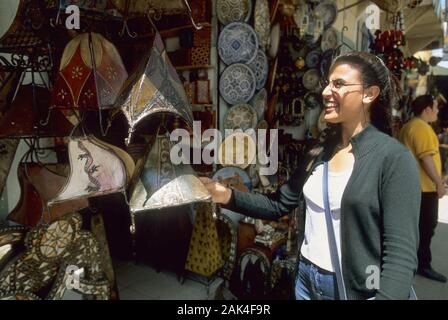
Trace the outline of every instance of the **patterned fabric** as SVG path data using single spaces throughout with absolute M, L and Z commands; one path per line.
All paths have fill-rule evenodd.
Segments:
M 100 251 L 98 242 L 90 232 L 81 229 L 82 219 L 78 213 L 74 213 L 48 225 L 39 225 L 28 232 L 25 239 L 25 250 L 13 258 L 0 273 L 0 299 L 11 299 L 18 298 L 19 293 L 26 293 L 27 297 L 36 298 L 44 288 L 51 286 L 50 293 L 44 298 L 49 299 L 61 299 L 66 289 L 70 276 L 67 272 L 67 267 L 71 265 L 85 269 L 85 279 L 80 279 L 80 285 L 77 290 L 83 293 L 95 295 L 107 299 L 110 291 L 110 286 L 104 274 L 101 258 L 102 251 Z M 6 231 L 0 229 L 0 235 Z
M 61 108 L 77 108 L 85 110 L 93 110 L 111 108 L 114 104 L 120 89 L 128 76 L 119 53 L 115 46 L 101 35 L 96 33 L 84 33 L 79 35 L 69 42 L 65 48 L 62 57 L 58 76 L 53 90 L 51 106 Z
M 216 273 L 223 265 L 223 263 L 220 244 L 218 240 L 218 234 L 214 218 L 212 214 L 213 208 L 211 203 L 201 203 L 196 205 L 196 217 L 185 268 L 190 271 L 204 276 L 209 277 Z

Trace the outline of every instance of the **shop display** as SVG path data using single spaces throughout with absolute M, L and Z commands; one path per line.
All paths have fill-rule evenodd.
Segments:
M 106 144 L 90 136 L 91 137 L 70 138 L 68 145 L 68 151 L 70 162 L 70 174 L 64 186 L 55 197 L 48 201 L 50 211 L 53 204 L 79 198 L 85 198 L 98 196 L 118 192 L 124 192 L 125 189 L 132 175 L 134 163 L 131 157 L 123 151 L 119 153 L 115 150 L 119 149 Z
M 157 33 L 154 39 L 153 45 L 148 55 L 143 59 L 138 68 L 128 79 L 124 85 L 116 102 L 116 106 L 119 107 L 126 117 L 129 125 L 129 134 L 126 140 L 127 145 L 131 142 L 132 136 L 138 124 L 144 119 L 151 115 L 159 113 L 169 113 L 178 116 L 183 119 L 186 123 L 192 127 L 193 118 L 191 109 L 183 86 L 176 71 L 169 61 L 163 42 L 159 33 Z
M 276 23 L 271 29 L 270 36 L 270 40 L 269 55 L 271 58 L 275 58 L 277 55 L 280 42 L 280 32 L 281 32 L 279 23 Z
M 306 65 L 309 68 L 314 68 L 318 66 L 320 62 L 321 58 L 321 54 L 320 51 L 316 50 L 312 50 L 314 51 L 311 51 L 307 54 L 305 59 Z
M 62 298 L 66 290 L 70 275 L 66 270 L 68 266 L 72 265 L 85 269 L 86 278 L 80 280 L 78 292 L 101 299 L 109 299 L 111 286 L 104 274 L 100 256 L 105 253 L 100 250 L 99 245 L 92 233 L 86 230 L 81 230 L 82 218 L 78 213 L 74 213 L 52 223 L 48 225 L 40 225 L 31 229 L 23 240 L 26 249 L 13 258 L 11 262 L 0 272 L 0 298 L 5 299 L 20 296 L 21 293 L 28 293 L 34 298 L 53 300 Z M 8 228 L 0 230 L 0 238 L 8 234 Z M 41 296 L 45 288 L 50 289 L 47 295 Z
M 229 65 L 237 63 L 251 63 L 256 58 L 259 44 L 257 35 L 252 27 L 248 23 L 234 22 L 227 25 L 221 32 L 218 39 L 218 52 L 221 59 L 226 65 Z
M 256 111 L 248 104 L 238 104 L 230 108 L 227 113 L 224 120 L 224 129 L 241 129 L 245 131 L 250 128 L 254 129 L 256 126 L 258 117 Z
M 335 21 L 336 21 L 338 13 L 338 9 L 335 1 L 329 0 L 324 0 L 317 5 L 313 12 L 314 16 L 320 19 L 322 19 L 324 26 L 325 30 L 332 26 Z
M 21 225 L 33 227 L 41 223 L 50 223 L 58 219 L 67 214 L 89 207 L 88 199 L 84 198 L 77 199 L 56 204 L 50 208 L 45 204 L 50 200 L 56 196 L 58 192 L 64 185 L 66 181 L 66 176 L 64 175 L 67 171 L 66 165 L 48 165 L 44 166 L 38 163 L 31 163 L 21 162 L 18 167 L 18 177 L 21 189 L 20 199 L 15 208 L 9 214 L 7 219 L 15 222 Z
M 210 81 L 207 76 L 207 72 L 201 72 L 198 79 L 194 83 L 195 94 L 195 98 L 194 100 L 196 104 L 209 104 L 211 103 L 210 90 Z
M 270 16 L 269 5 L 268 0 L 256 0 L 255 4 L 254 15 L 254 29 L 258 36 L 260 46 L 263 50 L 267 49 L 270 43 Z
M 49 22 L 45 18 L 39 4 L 32 0 L 12 0 L 8 1 L 2 1 L 0 4 L 0 11 L 9 13 L 3 16 L 0 23 L 0 50 L 6 50 L 10 52 L 19 52 L 24 48 L 35 48 L 45 46 L 45 42 L 37 35 L 41 30 L 48 26 Z M 25 22 L 32 17 L 35 24 Z
M 233 64 L 227 67 L 223 72 L 220 78 L 219 91 L 222 97 L 225 101 L 231 105 L 239 104 L 248 102 L 253 96 L 255 92 L 256 88 L 256 78 L 254 73 L 249 66 L 243 64 L 237 63 L 239 64 Z
M 13 162 L 14 158 L 19 142 L 19 140 L 15 139 L 0 139 L 0 151 L 1 149 L 0 156 L 0 194 L 2 194 Z
M 258 122 L 264 119 L 264 116 L 267 108 L 268 98 L 268 94 L 266 89 L 261 89 L 252 99 L 250 102 L 251 106 L 256 110 L 258 118 Z
M 304 87 L 308 90 L 315 90 L 319 85 L 320 75 L 318 70 L 316 69 L 310 69 L 303 75 L 303 79 L 302 77 Z
M 247 248 L 240 256 L 238 263 L 238 268 L 239 272 L 238 277 L 241 282 L 242 290 L 243 294 L 254 299 L 264 297 L 269 292 L 270 280 L 270 274 L 271 264 L 270 260 L 263 251 L 255 248 Z
M 322 36 L 321 45 L 322 52 L 324 52 L 331 49 L 336 49 L 339 43 L 339 34 L 335 28 L 331 27 L 324 31 L 324 32 Z
M 27 85 L 21 85 L 18 89 L 18 93 L 5 115 L 0 121 L 0 138 L 15 138 L 38 137 L 63 137 L 69 135 L 73 128 L 72 124 L 65 118 L 59 110 L 49 111 L 50 93 L 45 87 L 29 84 Z
M 170 159 L 170 152 L 172 145 L 168 137 L 164 135 L 158 135 L 147 157 L 145 164 L 138 180 L 134 186 L 131 194 L 130 205 L 130 210 L 132 214 L 152 210 L 189 204 L 197 202 L 205 202 L 210 200 L 210 195 L 203 185 L 195 175 L 193 169 L 188 165 L 180 164 L 175 166 Z
M 215 219 L 213 217 L 213 205 L 210 203 L 201 203 L 195 205 L 196 210 L 195 221 L 189 247 L 189 250 L 185 266 L 186 270 L 202 275 L 206 277 L 210 277 L 218 272 L 224 263 Z
M 262 89 L 265 85 L 268 77 L 269 71 L 269 66 L 267 57 L 263 50 L 258 50 L 256 58 L 249 64 L 248 64 L 250 68 L 251 68 L 255 75 L 257 84 L 256 85 L 256 89 L 258 90 Z
M 223 142 L 219 145 L 218 156 L 219 164 L 223 166 L 236 166 L 242 169 L 246 169 L 255 159 L 256 155 L 256 145 L 254 141 L 250 135 L 246 133 L 237 131 L 226 137 Z
M 224 214 L 219 214 L 216 221 L 216 225 L 221 252 L 223 260 L 223 266 L 220 273 L 224 279 L 229 280 L 233 272 L 236 262 L 236 255 L 237 237 L 236 230 L 237 226 Z
M 121 88 L 128 76 L 120 55 L 115 46 L 100 34 L 96 33 L 84 33 L 79 35 L 69 42 L 65 48 L 62 56 L 58 75 L 52 93 L 52 97 L 51 106 L 55 108 L 63 108 L 87 110 L 92 110 L 105 109 L 114 107 L 114 103 Z
M 242 0 L 244 1 L 236 0 L 217 0 L 216 5 L 216 10 L 218 18 L 221 24 L 225 25 L 234 22 L 239 22 L 243 21 L 247 22 L 250 18 L 252 11 L 252 0 Z

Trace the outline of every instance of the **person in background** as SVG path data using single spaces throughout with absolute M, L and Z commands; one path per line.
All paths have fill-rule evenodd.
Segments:
M 446 193 L 444 181 L 442 177 L 442 164 L 439 149 L 439 141 L 437 136 L 430 124 L 437 121 L 438 113 L 438 107 L 437 102 L 429 95 L 423 95 L 414 99 L 411 105 L 414 116 L 402 129 L 399 136 L 400 141 L 411 150 L 419 165 L 421 189 L 421 201 L 419 226 L 420 240 L 418 252 L 418 268 L 417 272 L 421 275 L 430 279 L 442 282 L 446 282 L 447 278 L 433 269 L 431 265 L 432 256 L 430 247 L 432 238 L 438 221 L 438 199 L 442 198 Z
M 420 188 L 417 164 L 411 152 L 391 136 L 390 111 L 398 103 L 399 87 L 395 78 L 379 57 L 365 52 L 350 52 L 337 57 L 330 68 L 329 77 L 322 82 L 325 111 L 324 119 L 328 126 L 319 138 L 319 142 L 302 157 L 294 174 L 276 192 L 269 194 L 239 192 L 203 176 L 201 180 L 212 195 L 213 201 L 234 211 L 260 219 L 277 220 L 299 206 L 305 218 L 304 235 L 304 240 L 298 252 L 298 270 L 295 282 L 296 299 L 302 300 L 373 299 L 410 299 L 414 276 L 417 268 L 418 224 L 420 201 Z M 336 251 L 330 247 L 325 213 L 323 179 L 328 167 L 328 189 L 330 217 L 335 233 Z M 341 282 L 345 284 L 346 293 L 342 297 L 336 289 L 342 287 Z M 377 285 L 371 285 L 372 268 L 378 280 Z M 336 280 L 339 265 L 344 282 Z M 337 252 L 339 263 L 334 260 Z

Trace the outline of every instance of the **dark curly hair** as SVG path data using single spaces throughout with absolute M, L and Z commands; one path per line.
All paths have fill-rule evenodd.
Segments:
M 381 131 L 392 136 L 391 113 L 392 108 L 398 106 L 401 95 L 400 85 L 397 79 L 386 66 L 380 58 L 370 53 L 353 51 L 336 57 L 331 65 L 329 75 L 339 64 L 347 64 L 355 68 L 359 71 L 364 88 L 374 86 L 378 86 L 380 90 L 378 97 L 374 100 L 369 110 L 371 124 Z M 309 155 L 313 161 L 326 147 L 332 148 L 339 144 L 341 137 L 341 126 L 338 124 L 328 124 L 327 128 L 322 132 L 319 138 L 319 142 L 310 150 Z M 311 167 L 312 160 L 307 167 Z

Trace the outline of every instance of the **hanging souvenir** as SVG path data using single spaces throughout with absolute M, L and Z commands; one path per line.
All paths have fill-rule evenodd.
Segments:
M 138 68 L 129 78 L 124 85 L 114 106 L 120 107 L 128 122 L 129 126 L 129 134 L 125 144 L 130 144 L 134 132 L 138 124 L 144 119 L 155 114 L 169 113 L 182 118 L 191 128 L 193 123 L 192 111 L 182 83 L 176 71 L 169 60 L 160 34 L 156 32 L 152 48 L 149 53 L 142 61 Z
M 195 175 L 193 170 L 190 165 L 183 164 L 175 165 L 171 162 L 170 155 L 172 145 L 169 136 L 161 135 L 157 135 L 154 143 L 148 155 L 146 162 L 138 180 L 131 193 L 130 208 L 131 213 L 136 213 L 150 210 L 183 205 L 199 202 L 209 201 L 211 196 L 202 183 Z
M 114 146 L 110 145 L 91 136 L 84 136 L 86 137 L 70 138 L 68 145 L 68 151 L 70 163 L 70 174 L 64 186 L 55 197 L 48 201 L 48 205 L 52 206 L 57 203 L 73 199 L 94 197 L 124 191 L 133 173 L 135 165 L 131 157 L 124 151 Z
M 50 97 L 47 89 L 36 85 L 29 84 L 20 86 L 19 90 L 8 111 L 0 122 L 0 138 L 14 138 L 37 137 L 63 137 L 69 135 L 73 127 L 69 121 L 57 110 L 51 112 L 49 118 L 45 120 L 48 114 L 48 109 Z M 45 125 L 41 124 L 46 121 Z
M 46 26 L 47 21 L 44 17 L 39 5 L 40 2 L 32 0 L 9 0 L 7 1 L 0 1 L 0 12 L 4 13 L 0 21 L 0 50 L 11 52 L 19 52 L 25 48 L 30 48 L 45 47 L 48 45 L 36 34 Z
M 64 165 L 44 165 L 37 163 L 20 163 L 18 167 L 18 177 L 21 189 L 21 195 L 18 203 L 8 216 L 8 220 L 18 223 L 25 226 L 35 226 L 42 221 L 48 223 L 53 221 L 65 215 L 89 207 L 88 199 L 80 199 L 56 204 L 52 208 L 50 213 L 46 204 L 50 199 L 54 197 L 63 186 L 67 178 L 62 174 L 65 170 Z
M 53 90 L 52 95 L 51 106 L 54 108 L 86 110 L 101 110 L 114 107 L 117 96 L 128 75 L 124 66 L 120 55 L 115 46 L 100 34 L 96 33 L 84 33 L 77 36 L 68 43 L 65 48 L 62 56 L 58 75 Z
M 223 261 L 216 223 L 213 217 L 213 205 L 210 203 L 199 203 L 195 205 L 196 217 L 190 242 L 188 255 L 186 260 L 185 269 L 204 276 L 209 277 L 216 273 L 223 265 Z

